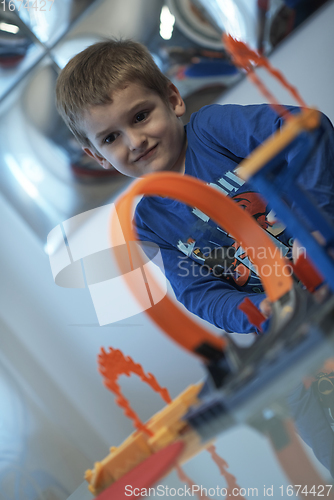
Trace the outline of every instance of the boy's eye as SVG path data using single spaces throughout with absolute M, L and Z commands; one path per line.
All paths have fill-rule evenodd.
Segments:
M 114 142 L 116 139 L 118 134 L 114 133 L 110 134 L 105 138 L 103 142 L 106 144 L 110 144 Z
M 135 117 L 135 121 L 138 122 L 140 122 L 146 119 L 148 115 L 148 112 L 146 111 L 142 111 L 144 112 L 137 113 Z

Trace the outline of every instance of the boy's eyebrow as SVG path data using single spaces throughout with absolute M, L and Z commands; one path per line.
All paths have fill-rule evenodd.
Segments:
M 133 114 L 137 108 L 139 108 L 148 104 L 149 100 L 144 100 L 138 102 L 128 110 L 125 112 L 129 115 Z M 106 130 L 99 132 L 95 135 L 95 139 L 98 140 L 110 132 L 111 127 L 108 127 Z

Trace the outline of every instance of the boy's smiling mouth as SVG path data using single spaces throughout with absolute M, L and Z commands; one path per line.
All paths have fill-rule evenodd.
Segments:
M 156 150 L 157 146 L 157 143 L 156 145 L 152 147 L 147 150 L 142 154 L 135 159 L 134 162 L 143 161 L 144 161 L 148 159 L 153 155 Z

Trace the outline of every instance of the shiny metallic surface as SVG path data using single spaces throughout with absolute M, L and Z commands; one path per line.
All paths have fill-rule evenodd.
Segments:
M 56 225 L 72 215 L 103 204 L 106 202 L 128 183 L 127 179 L 115 172 L 111 174 L 99 169 L 98 165 L 86 158 L 80 147 L 70 133 L 56 111 L 54 101 L 54 92 L 57 70 L 52 61 L 46 57 L 21 83 L 8 101 L 3 103 L 1 110 L 0 132 L 2 139 L 0 146 L 1 167 L 0 172 L 2 192 L 16 208 L 44 242 L 48 232 Z
M 42 241 L 55 224 L 78 213 L 110 202 L 130 181 L 115 172 L 103 172 L 94 161 L 86 157 L 57 114 L 54 103 L 55 81 L 60 70 L 71 57 L 89 45 L 107 37 L 130 37 L 145 43 L 166 75 L 177 85 L 188 107 L 185 119 L 189 119 L 190 114 L 204 104 L 214 101 L 227 89 L 239 81 L 242 75 L 229 61 L 221 40 L 221 33 L 227 29 L 228 12 L 234 11 L 233 22 L 244 29 L 245 38 L 254 45 L 259 27 L 259 20 L 256 2 L 230 1 L 228 9 L 220 0 L 167 0 L 108 0 L 82 1 L 52 0 L 32 2 L 7 1 L 0 3 L 0 127 L 2 140 L 0 146 L 0 179 L 2 192 Z M 282 0 L 272 0 L 267 11 L 267 20 L 272 18 Z
M 107 203 L 129 184 L 130 180 L 114 171 L 110 172 L 102 170 L 98 164 L 86 156 L 57 113 L 54 102 L 55 84 L 60 68 L 65 65 L 68 59 L 88 45 L 108 36 L 116 36 L 116 29 L 120 30 L 117 36 L 135 37 L 143 40 L 158 22 L 161 5 L 157 2 L 136 2 L 129 0 L 125 3 L 100 1 L 70 2 L 58 0 L 52 5 L 48 5 L 47 13 L 24 9 L 21 2 L 11 3 L 11 11 L 8 3 L 0 15 L 4 28 L 0 33 L 0 46 L 3 57 L 0 61 L 0 130 L 1 134 L 0 155 L 0 183 L 2 192 L 44 244 L 49 232 L 55 225 L 76 214 Z M 11 25 L 17 33 L 8 33 L 6 25 Z M 138 19 L 150 18 L 144 27 Z M 49 49 L 61 38 L 54 48 L 50 58 Z M 133 14 L 131 22 L 128 17 L 129 9 Z M 156 8 L 156 16 L 150 17 Z M 84 16 L 91 12 L 90 18 Z
M 91 9 L 96 8 L 100 0 L 51 0 L 36 2 L 35 7 L 31 1 L 29 8 L 25 7 L 26 3 L 18 0 L 12 1 L 11 5 L 16 7 L 13 11 L 23 22 L 27 27 L 39 41 L 49 47 L 55 45 L 81 17 L 84 14 L 88 14 Z

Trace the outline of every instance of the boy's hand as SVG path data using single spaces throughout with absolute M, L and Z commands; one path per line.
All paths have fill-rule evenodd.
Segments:
M 266 298 L 260 303 L 259 308 L 262 314 L 267 318 L 272 314 L 272 305 L 268 298 Z

